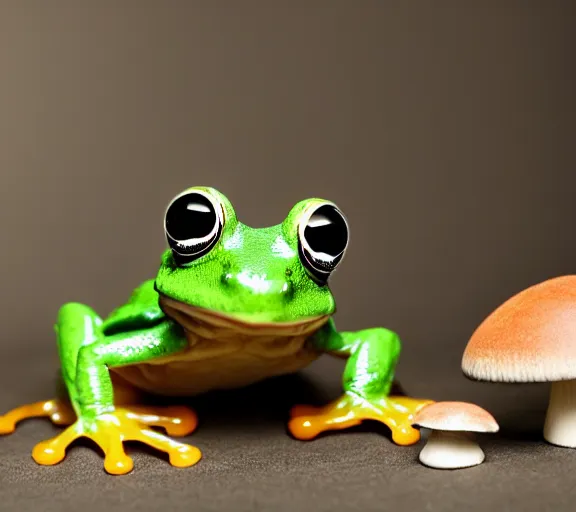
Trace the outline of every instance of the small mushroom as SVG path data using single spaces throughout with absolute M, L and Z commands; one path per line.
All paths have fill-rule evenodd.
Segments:
M 517 383 L 540 382 L 551 382 L 549 403 L 544 426 L 544 438 L 550 443 L 558 446 L 576 448 L 576 275 L 554 278 L 528 288 L 506 301 L 483 321 L 473 334 L 463 354 L 462 371 L 468 378 L 481 381 Z
M 413 423 L 414 427 L 430 429 L 431 431 L 426 444 L 419 455 L 420 462 L 429 467 L 439 469 L 456 469 L 470 467 L 481 464 L 485 458 L 485 454 L 475 439 L 474 432 L 487 433 L 497 432 L 500 428 L 492 415 L 477 405 L 463 402 L 436 402 L 421 409 L 415 416 Z

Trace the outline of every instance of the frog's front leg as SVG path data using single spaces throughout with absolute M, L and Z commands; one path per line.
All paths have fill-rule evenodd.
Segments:
M 69 410 L 65 423 L 75 422 L 56 437 L 38 444 L 33 451 L 33 458 L 39 464 L 52 465 L 64 460 L 66 450 L 71 443 L 82 436 L 91 439 L 103 450 L 105 457 L 104 465 L 107 472 L 114 474 L 123 474 L 132 470 L 133 462 L 125 453 L 123 445 L 124 441 L 139 441 L 169 454 L 171 464 L 180 467 L 192 466 L 202 457 L 197 448 L 176 442 L 149 427 L 163 427 L 170 435 L 186 435 L 196 428 L 196 416 L 192 411 L 171 407 L 150 409 L 143 407 L 115 406 L 113 386 L 109 367 L 143 362 L 182 350 L 188 344 L 180 326 L 170 321 L 164 321 L 144 330 L 139 330 L 107 337 L 100 331 L 101 319 L 89 308 L 80 304 L 71 303 L 64 306 L 60 311 L 56 328 L 63 376 L 74 413 L 74 421 Z M 21 418 L 27 411 L 19 407 L 0 418 L 0 425 L 10 425 Z M 64 402 L 50 401 L 55 404 L 61 407 Z M 28 414 L 35 416 L 43 414 Z
M 393 441 L 400 445 L 410 445 L 418 442 L 420 438 L 419 431 L 410 426 L 414 415 L 419 409 L 434 401 L 403 396 L 388 396 L 393 385 L 394 373 L 401 349 L 401 341 L 395 333 L 383 328 L 368 329 L 356 332 L 337 332 L 331 320 L 325 327 L 316 334 L 312 342 L 319 349 L 340 357 L 348 357 L 343 378 L 344 395 L 334 402 L 321 408 L 302 405 L 295 406 L 291 412 L 291 419 L 288 426 L 290 431 L 297 439 L 308 440 L 313 438 L 323 431 L 349 428 L 359 424 L 364 420 L 375 420 L 384 423 L 391 429 Z

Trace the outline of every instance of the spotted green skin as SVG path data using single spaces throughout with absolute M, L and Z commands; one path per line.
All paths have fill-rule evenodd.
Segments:
M 81 424 L 90 426 L 99 416 L 114 411 L 114 395 L 109 368 L 146 362 L 162 356 L 173 355 L 187 348 L 187 341 L 181 326 L 163 313 L 158 303 L 158 293 L 187 304 L 226 314 L 246 322 L 292 322 L 323 315 L 332 315 L 335 311 L 335 301 L 328 286 L 319 284 L 311 278 L 299 259 L 298 242 L 298 224 L 308 209 L 322 201 L 318 198 L 302 201 L 295 205 L 281 224 L 272 227 L 256 229 L 240 223 L 231 204 L 225 196 L 212 188 L 196 187 L 218 198 L 223 206 L 225 223 L 220 239 L 210 252 L 186 266 L 177 266 L 169 249 L 164 253 L 156 279 L 147 281 L 135 290 L 128 302 L 114 311 L 104 321 L 88 306 L 76 303 L 64 304 L 59 313 L 56 328 L 63 377 L 73 406 Z M 343 379 L 343 390 L 360 400 L 379 400 L 386 397 L 390 391 L 401 346 L 398 336 L 386 328 L 373 328 L 355 332 L 341 332 L 336 329 L 335 322 L 331 319 L 310 337 L 310 343 L 320 351 L 347 358 Z

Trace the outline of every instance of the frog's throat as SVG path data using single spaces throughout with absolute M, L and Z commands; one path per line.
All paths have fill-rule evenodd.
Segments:
M 254 322 L 219 312 L 186 304 L 162 295 L 158 298 L 160 306 L 167 315 L 176 321 L 187 331 L 197 331 L 198 327 L 203 325 L 210 328 L 214 328 L 255 336 L 259 335 L 296 336 L 310 334 L 317 330 L 328 321 L 330 315 L 317 316 L 291 322 Z

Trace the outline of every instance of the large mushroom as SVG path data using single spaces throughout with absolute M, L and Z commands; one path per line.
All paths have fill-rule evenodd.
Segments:
M 431 430 L 427 442 L 419 455 L 420 462 L 429 467 L 437 469 L 457 469 L 471 467 L 481 464 L 485 458 L 485 454 L 475 439 L 475 433 L 493 433 L 498 431 L 499 427 L 492 415 L 477 405 L 464 402 L 437 402 L 420 409 L 414 417 L 412 426 Z
M 463 354 L 462 371 L 468 378 L 483 381 L 512 383 L 551 382 L 550 398 L 544 428 L 544 438 L 553 445 L 576 448 L 576 276 L 562 276 L 541 283 L 526 289 L 508 300 L 487 317 L 473 334 Z

